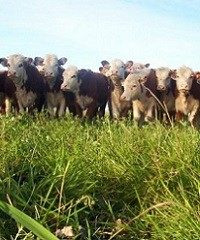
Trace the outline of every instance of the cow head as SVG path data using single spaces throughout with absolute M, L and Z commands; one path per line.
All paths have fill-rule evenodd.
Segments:
M 143 69 L 134 73 L 130 73 L 125 80 L 124 85 L 124 90 L 123 94 L 122 94 L 120 99 L 124 101 L 128 101 L 135 100 L 140 97 L 144 89 L 144 88 L 143 84 L 145 83 L 150 72 L 150 69 Z
M 195 72 L 193 76 L 194 77 L 194 81 L 195 79 L 199 85 L 200 83 L 200 72 L 198 71 L 199 72 Z
M 149 68 L 150 64 L 148 63 L 145 64 L 141 63 L 135 63 L 131 60 L 130 60 L 126 62 L 125 67 L 126 77 L 129 73 L 133 73 L 146 68 Z
M 43 77 L 50 78 L 55 78 L 57 77 L 59 72 L 59 68 L 67 62 L 67 58 L 63 57 L 63 58 L 58 59 L 56 55 L 52 54 L 48 54 L 44 56 L 44 58 L 39 57 L 35 57 L 34 62 L 34 63 L 38 68 L 38 70 L 45 76 Z
M 58 72 L 61 70 L 63 71 L 61 67 L 63 65 L 67 62 L 67 58 L 64 57 L 60 59 L 58 59 L 56 55 L 52 54 L 48 54 L 44 56 L 44 58 L 39 57 L 35 57 L 34 62 L 34 63 L 37 67 L 39 71 L 47 82 L 50 88 L 53 88 L 57 79 L 60 73 Z M 61 75 L 62 77 L 62 74 Z
M 103 67 L 103 68 L 101 67 L 99 68 L 100 72 L 106 75 L 106 76 L 111 78 L 112 80 L 118 78 L 122 80 L 125 78 L 125 65 L 122 60 L 118 59 L 115 59 L 110 62 L 109 62 L 105 60 L 101 61 L 101 63 Z
M 157 80 L 157 90 L 161 91 L 165 91 L 169 87 L 171 78 L 171 74 L 172 72 L 169 68 L 165 67 L 159 67 L 161 68 L 157 68 L 155 71 L 156 76 Z
M 79 90 L 80 82 L 78 78 L 78 68 L 75 66 L 69 66 L 64 70 L 63 75 L 63 82 L 61 86 L 61 90 L 66 91 L 68 90 L 73 92 L 75 93 Z
M 7 58 L 2 58 L 0 59 L 0 63 L 5 67 L 7 67 L 8 71 L 8 76 L 12 79 L 16 86 L 21 87 L 27 79 L 28 77 L 26 73 L 26 70 L 27 66 L 31 64 L 33 60 L 30 58 L 24 57 L 23 55 L 17 54 L 13 54 L 15 55 L 11 55 Z
M 194 79 L 194 74 L 191 68 L 187 67 L 188 66 L 184 66 L 179 68 L 178 69 L 173 71 L 172 76 L 171 74 L 172 79 L 176 80 L 176 85 L 179 92 L 183 94 L 187 94 L 190 90 L 192 85 L 193 77 Z

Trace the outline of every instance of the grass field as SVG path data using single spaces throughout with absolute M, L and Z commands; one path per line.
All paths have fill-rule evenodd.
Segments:
M 93 123 L 84 122 L 69 116 L 61 120 L 48 120 L 43 116 L 33 119 L 25 115 L 17 118 L 0 118 L 0 198 L 13 205 L 36 220 L 53 233 L 66 227 L 73 227 L 73 237 L 69 235 L 63 239 L 130 239 L 172 240 L 176 239 L 185 240 L 200 239 L 200 136 L 199 131 L 193 129 L 185 123 L 179 124 L 172 127 L 164 126 L 158 122 L 138 128 L 130 121 L 121 121 L 117 123 L 110 122 L 109 119 L 99 120 Z M 0 239 L 37 239 L 32 233 L 0 210 Z

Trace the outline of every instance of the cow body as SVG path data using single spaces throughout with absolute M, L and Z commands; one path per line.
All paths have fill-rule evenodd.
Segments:
M 186 66 L 184 66 L 179 68 L 174 72 L 174 75 L 173 77 L 176 81 L 176 93 L 175 100 L 176 116 L 176 120 L 180 120 L 184 115 L 192 126 L 195 127 L 197 123 L 196 118 L 199 112 L 200 104 L 200 86 L 197 81 L 196 76 L 192 70 L 192 69 Z
M 67 58 L 64 58 L 58 59 L 56 55 L 52 54 L 48 54 L 43 57 L 45 58 L 37 57 L 35 58 L 34 63 L 35 64 L 42 75 L 44 79 L 45 91 L 45 107 L 50 117 L 57 116 L 55 117 L 60 117 L 65 115 L 67 104 L 67 94 L 62 91 L 61 91 L 60 87 L 62 83 L 62 75 L 64 70 L 65 69 L 61 67 L 67 62 Z
M 109 97 L 110 91 L 110 86 L 109 81 L 106 76 L 105 76 L 100 73 L 95 73 L 90 70 L 86 70 L 84 69 L 78 70 L 78 68 L 74 66 L 69 66 L 63 73 L 63 83 L 60 88 L 64 91 L 70 91 L 75 94 L 76 108 L 78 116 L 81 117 L 83 116 L 83 111 L 86 110 L 86 115 L 90 120 L 98 114 L 102 118 L 105 114 L 105 108 Z
M 155 71 L 148 69 L 144 69 L 137 72 L 128 75 L 124 83 L 124 92 L 121 96 L 121 100 L 126 101 L 132 101 L 133 105 L 133 117 L 136 122 L 140 125 L 143 123 L 145 119 L 148 121 L 153 121 L 154 117 L 154 112 L 157 104 L 154 96 L 158 95 L 157 94 L 156 85 Z
M 28 109 L 28 112 L 32 112 L 35 109 L 37 109 L 39 113 L 42 109 L 44 102 L 44 86 L 42 77 L 36 67 L 30 64 L 30 59 L 23 56 L 19 54 L 9 56 L 6 60 L 5 58 L 1 58 L 0 61 L 3 66 L 7 66 L 8 70 L 8 76 L 13 82 L 16 88 L 15 92 L 19 108 L 19 112 L 23 112 Z
M 3 71 L 5 72 L 0 72 L 0 103 L 1 113 L 4 114 L 8 115 L 11 111 L 11 107 L 13 107 L 16 113 L 17 111 L 18 113 L 18 105 L 16 96 L 15 91 L 16 93 L 16 88 L 13 82 L 7 75 L 7 71 Z
M 132 112 L 132 102 L 130 101 L 122 101 L 120 98 L 124 90 L 123 86 L 122 86 L 125 76 L 125 66 L 124 62 L 119 59 L 115 59 L 109 63 L 109 62 L 105 60 L 101 62 L 103 66 L 103 68 L 101 72 L 105 74 L 111 81 L 111 95 L 108 104 L 110 115 L 112 119 L 118 119 L 123 117 L 127 117 L 129 112 Z
M 176 85 L 175 81 L 171 78 L 171 74 L 172 72 L 169 68 L 165 67 L 162 67 L 155 69 L 156 78 L 157 82 L 158 98 L 159 98 L 158 111 L 161 118 L 161 120 L 162 120 L 166 121 L 168 116 L 168 118 L 171 118 L 167 120 L 173 120 L 175 117 L 175 91 Z

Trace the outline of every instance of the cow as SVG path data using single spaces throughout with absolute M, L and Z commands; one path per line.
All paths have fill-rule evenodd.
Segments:
M 155 73 L 156 77 L 158 94 L 158 112 L 160 116 L 158 116 L 159 118 L 165 122 L 167 122 L 171 121 L 175 119 L 175 94 L 176 82 L 171 78 L 172 70 L 167 67 L 160 67 L 156 69 L 155 68 Z
M 128 101 L 121 101 L 121 99 L 120 98 L 124 90 L 123 86 L 123 82 L 125 78 L 125 65 L 123 61 L 119 59 L 115 59 L 110 62 L 110 63 L 106 60 L 101 61 L 103 68 L 100 72 L 106 75 L 111 81 L 111 96 L 108 102 L 108 106 L 110 114 L 111 119 L 117 120 L 123 117 L 127 117 L 129 112 L 132 112 L 132 103 Z
M 82 69 L 79 70 L 76 66 L 68 66 L 63 73 L 63 82 L 60 88 L 64 91 L 70 91 L 74 93 L 76 98 L 75 98 L 77 114 L 79 117 L 83 117 L 83 111 L 86 110 L 86 117 L 91 120 L 98 114 L 102 118 L 105 114 L 105 108 L 109 98 L 110 92 L 110 83 L 107 77 L 103 74 L 94 72 L 90 70 Z
M 7 117 L 11 111 L 11 107 L 13 107 L 15 111 L 15 113 L 17 113 L 19 109 L 15 92 L 16 92 L 16 88 L 13 82 L 7 75 L 7 71 L 3 71 L 1 72 L 0 73 L 0 103 L 1 113 L 6 115 Z
M 121 100 L 124 101 L 132 101 L 133 105 L 133 117 L 139 126 L 143 124 L 145 119 L 149 122 L 153 121 L 155 117 L 155 110 L 157 106 L 156 96 L 157 97 L 156 81 L 155 70 L 146 68 L 130 74 L 129 74 L 125 80 L 124 85 L 124 91 L 122 95 L 121 96 Z
M 175 100 L 175 104 L 176 114 L 175 119 L 178 121 L 185 117 L 189 122 L 192 127 L 197 127 L 198 122 L 197 121 L 197 117 L 199 113 L 200 103 L 200 86 L 198 82 L 199 82 L 199 74 L 194 72 L 190 67 L 186 66 L 183 66 L 173 71 L 172 77 L 176 82 Z
M 35 57 L 34 62 L 44 79 L 45 91 L 45 107 L 50 117 L 55 117 L 59 118 L 65 115 L 66 111 L 67 103 L 70 110 L 74 115 L 75 113 L 75 107 L 71 106 L 70 103 L 70 97 L 74 98 L 73 97 L 72 93 L 67 93 L 63 92 L 60 88 L 63 81 L 63 79 L 62 75 L 64 71 L 63 65 L 67 62 L 67 58 L 63 57 L 59 59 L 58 58 L 55 54 L 46 54 L 43 58 L 39 57 Z
M 127 77 L 129 73 L 133 73 L 145 68 L 149 68 L 150 64 L 148 63 L 145 64 L 141 63 L 134 62 L 131 60 L 130 60 L 126 62 L 125 65 L 125 78 Z
M 41 112 L 42 109 L 44 104 L 44 88 L 43 79 L 36 67 L 31 64 L 32 60 L 31 58 L 24 57 L 23 55 L 19 54 L 15 54 L 11 55 L 7 58 L 0 58 L 0 62 L 3 66 L 8 68 L 8 72 L 7 75 L 13 82 L 16 88 L 15 92 L 20 113 L 26 111 L 26 109 L 29 113 L 33 113 L 33 110 L 37 109 L 38 112 Z

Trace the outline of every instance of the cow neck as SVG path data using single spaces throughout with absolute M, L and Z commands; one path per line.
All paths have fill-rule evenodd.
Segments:
M 26 82 L 28 78 L 27 74 L 25 69 L 24 68 L 22 74 L 19 78 L 19 81 L 16 81 L 20 83 L 18 84 L 19 83 L 15 83 L 15 81 L 13 81 L 17 89 L 17 90 L 22 89 L 26 88 L 25 87 Z
M 140 102 L 140 98 L 141 99 L 144 93 L 144 85 L 141 83 L 139 83 L 141 92 L 141 98 L 139 96 L 138 99 Z
M 50 81 L 52 81 L 53 84 L 49 84 L 49 81 L 48 79 L 44 80 L 46 81 L 46 87 L 48 92 L 54 93 L 58 92 L 57 85 L 57 78 L 52 79 Z

